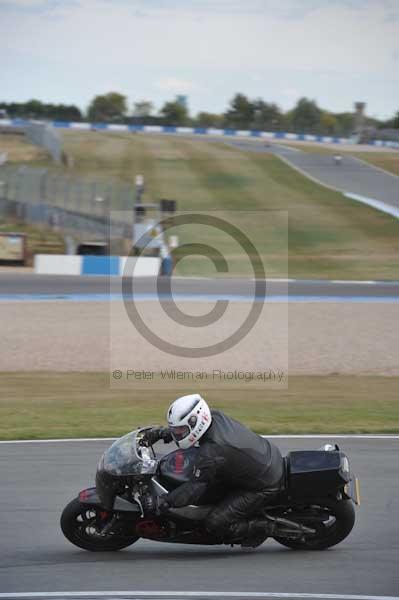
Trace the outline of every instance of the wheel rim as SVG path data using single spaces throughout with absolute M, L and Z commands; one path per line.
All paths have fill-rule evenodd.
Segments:
M 336 517 L 332 512 L 330 507 L 315 506 L 313 507 L 322 511 L 328 510 L 328 516 L 320 522 L 313 519 L 304 519 L 299 521 L 301 525 L 313 529 L 317 532 L 313 534 L 305 534 L 306 543 L 317 542 L 324 540 L 335 534 L 338 522 Z M 288 520 L 290 518 L 289 513 L 287 515 Z
M 107 536 L 101 536 L 98 530 L 98 524 L 102 521 L 97 511 L 93 508 L 89 508 L 78 513 L 75 518 L 75 536 L 82 541 L 86 541 L 89 540 L 103 543 L 107 540 Z
M 334 515 L 330 514 L 328 518 L 315 526 L 313 526 L 316 530 L 316 534 L 310 534 L 308 538 L 306 538 L 310 540 L 315 539 L 320 540 L 321 538 L 325 539 L 334 534 L 336 530 L 337 524 L 337 520 Z M 313 527 L 310 523 L 308 527 Z

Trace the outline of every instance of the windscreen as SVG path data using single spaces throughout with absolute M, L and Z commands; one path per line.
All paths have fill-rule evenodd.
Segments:
M 104 454 L 100 462 L 101 468 L 110 474 L 123 476 L 141 474 L 155 474 L 158 462 L 153 457 L 149 448 L 142 446 L 138 443 L 142 436 L 143 430 L 136 430 L 125 435 L 114 442 L 111 446 Z

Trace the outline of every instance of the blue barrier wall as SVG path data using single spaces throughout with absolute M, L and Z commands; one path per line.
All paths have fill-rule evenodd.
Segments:
M 120 258 L 117 256 L 94 256 L 86 255 L 82 257 L 82 266 L 81 275 L 120 275 Z
M 254 130 L 217 129 L 213 128 L 194 127 L 162 126 L 128 125 L 122 125 L 103 123 L 78 123 L 62 121 L 53 121 L 48 124 L 58 128 L 81 130 L 134 132 L 153 133 L 180 134 L 189 134 L 205 136 L 209 135 L 216 136 L 262 137 L 272 139 L 284 139 L 294 141 L 310 141 L 339 144 L 343 143 L 356 145 L 351 139 L 328 136 L 313 135 L 300 133 L 296 134 L 284 132 L 270 132 Z M 5 126 L 21 127 L 25 126 L 30 122 L 20 119 L 4 119 L 0 121 L 0 125 Z M 382 140 L 373 140 L 370 145 L 399 148 L 399 143 Z

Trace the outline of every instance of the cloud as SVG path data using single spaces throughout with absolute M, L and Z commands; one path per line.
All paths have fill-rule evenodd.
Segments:
M 391 15 L 399 15 L 399 9 L 397 0 L 283 0 L 245 0 L 195 0 L 140 0 L 80 0 L 0 0 L 0 11 L 4 6 L 9 10 L 14 10 L 19 12 L 24 9 L 34 9 L 49 12 L 73 5 L 97 5 L 100 9 L 127 8 L 131 14 L 142 17 L 149 17 L 168 14 L 172 15 L 176 13 L 197 16 L 206 16 L 212 14 L 235 15 L 233 14 L 248 15 L 255 14 L 272 15 L 276 18 L 287 18 L 302 19 L 314 12 L 328 8 L 364 11 L 372 10 L 377 7 L 382 8 Z
M 56 15 L 62 16 L 67 11 L 74 7 L 78 7 L 80 0 L 0 0 L 0 13 L 6 13 L 15 14 L 20 17 L 24 15 L 36 15 L 38 14 L 52 18 Z
M 245 0 L 199 0 L 170 0 L 141 0 L 98 0 L 107 5 L 124 5 L 130 7 L 132 11 L 139 11 L 148 16 L 156 14 L 188 14 L 202 16 L 212 14 L 235 15 L 272 15 L 277 19 L 303 19 L 315 11 L 324 10 L 329 7 L 335 9 L 346 9 L 361 12 L 372 10 L 379 7 L 391 15 L 399 15 L 399 8 L 397 0 L 283 0 Z
M 27 8 L 41 6 L 45 4 L 49 4 L 48 0 L 0 0 L 0 9 L 4 6 L 11 6 L 21 8 Z
M 70 98 L 83 97 L 85 102 L 96 93 L 108 92 L 107 83 L 113 80 L 124 94 L 150 97 L 155 102 L 160 102 L 177 93 L 190 94 L 190 105 L 203 103 L 202 108 L 216 110 L 215 103 L 221 106 L 236 91 L 288 103 L 297 99 L 286 92 L 292 87 L 298 95 L 355 97 L 359 87 L 380 100 L 380 105 L 392 105 L 399 92 L 396 72 L 399 49 L 399 25 L 394 16 L 399 10 L 399 0 L 262 0 L 97 0 L 0 0 L 0 50 L 5 68 L 0 71 L 0 87 L 10 95 L 17 89 L 23 89 L 25 95 L 62 94 L 67 79 Z M 370 83 L 371 78 L 382 82 L 376 86 Z
M 198 89 L 198 86 L 192 81 L 171 77 L 167 77 L 159 80 L 155 83 L 154 87 L 162 91 L 177 93 L 188 93 Z
M 177 69 L 242 69 L 251 72 L 266 68 L 314 70 L 327 68 L 345 73 L 380 71 L 391 69 L 393 52 L 398 48 L 398 23 L 383 22 L 385 12 L 375 5 L 372 11 L 363 12 L 345 7 L 340 0 L 340 9 L 329 3 L 311 13 L 299 24 L 293 20 L 284 20 L 273 14 L 266 13 L 255 16 L 250 13 L 222 15 L 210 11 L 202 20 L 194 16 L 192 12 L 178 12 L 165 24 L 165 17 L 155 12 L 160 0 L 154 2 L 150 18 L 138 18 L 132 9 L 138 9 L 142 2 L 133 2 L 127 5 L 119 0 L 111 3 L 104 0 L 85 0 L 80 4 L 63 4 L 63 12 L 56 23 L 52 20 L 51 25 L 37 15 L 29 15 L 16 21 L 9 17 L 9 27 L 3 24 L 3 41 L 11 50 L 30 53 L 39 60 L 50 56 L 68 62 L 72 67 L 80 63 L 102 64 L 104 70 L 119 66 L 138 69 L 150 68 Z M 226 6 L 232 2 L 218 0 L 218 6 Z
M 77 0 L 0 0 L 0 10 L 3 8 L 14 9 L 19 11 L 25 9 L 45 9 L 49 10 L 58 9 L 62 5 L 68 5 L 77 4 Z
M 301 94 L 300 90 L 296 88 L 291 87 L 289 88 L 283 89 L 282 94 L 284 98 L 288 101 L 293 103 L 294 102 L 300 98 Z

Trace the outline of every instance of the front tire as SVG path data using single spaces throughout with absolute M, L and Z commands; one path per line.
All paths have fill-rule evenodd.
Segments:
M 89 551 L 116 551 L 129 546 L 138 540 L 139 536 L 122 536 L 110 534 L 103 537 L 98 534 L 96 527 L 101 509 L 96 506 L 91 506 L 81 503 L 78 498 L 74 498 L 63 510 L 60 521 L 61 529 L 64 535 L 70 542 L 76 546 Z
M 290 539 L 279 537 L 273 538 L 279 543 L 294 550 L 323 550 L 338 544 L 348 536 L 354 526 L 355 520 L 355 510 L 352 500 L 343 500 L 324 507 L 328 509 L 333 522 L 324 524 L 315 535 L 310 536 L 306 536 L 304 540 Z M 313 527 L 310 522 L 308 527 Z M 306 521 L 302 524 L 306 525 Z

